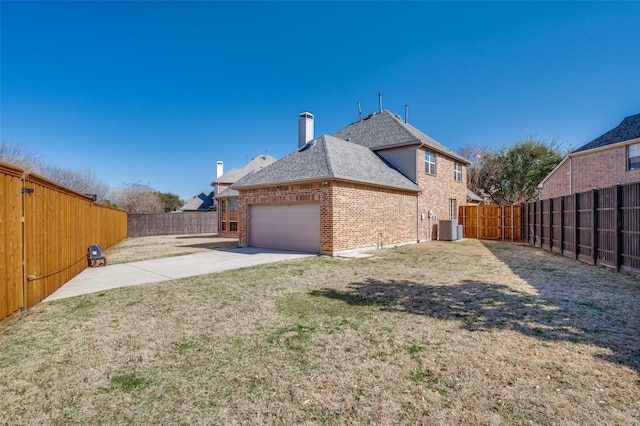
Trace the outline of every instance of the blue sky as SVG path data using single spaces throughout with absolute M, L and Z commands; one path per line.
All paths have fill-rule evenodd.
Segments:
M 211 188 L 217 159 L 223 161 L 227 171 L 266 151 L 278 159 L 297 148 L 297 121 L 299 112 L 310 111 L 315 115 L 315 136 L 333 133 L 358 119 L 357 101 L 365 114 L 378 110 L 378 93 L 382 91 L 384 108 L 403 116 L 405 105 L 409 105 L 409 122 L 455 151 L 466 145 L 500 147 L 530 135 L 556 141 L 564 147 L 578 147 L 616 126 L 624 117 L 640 112 L 640 2 L 150 2 L 0 2 L 1 29 L 0 132 L 3 140 L 20 145 L 48 162 L 70 169 L 91 170 L 113 188 L 123 183 L 141 183 L 188 198 Z

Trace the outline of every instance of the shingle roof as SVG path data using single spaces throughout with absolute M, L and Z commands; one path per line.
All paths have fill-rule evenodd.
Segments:
M 471 200 L 478 201 L 483 201 L 483 198 L 478 195 L 469 189 L 467 189 L 467 198 Z
M 326 179 L 336 179 L 353 181 L 418 192 L 422 190 L 414 183 L 383 160 L 367 147 L 327 135 L 323 135 L 301 148 L 263 169 L 251 174 L 247 175 L 231 187 L 235 189 L 257 186 L 283 184 L 305 181 L 314 181 Z
M 210 209 L 213 205 L 214 192 L 203 192 L 198 195 L 193 197 L 186 201 L 182 208 L 183 211 L 206 210 Z
M 468 164 L 467 160 L 452 151 L 434 139 L 407 123 L 398 116 L 386 110 L 380 112 L 371 114 L 361 120 L 357 121 L 338 131 L 333 136 L 358 144 L 366 146 L 374 150 L 378 150 L 397 146 L 410 145 L 423 145 L 436 151 Z
M 212 182 L 212 186 L 219 183 L 233 183 L 237 181 L 247 174 L 261 169 L 277 161 L 275 158 L 267 154 L 263 154 L 254 158 L 242 168 L 231 169 Z
M 636 114 L 625 118 L 618 126 L 597 138 L 573 151 L 575 153 L 605 146 L 629 140 L 640 138 L 640 114 Z
M 233 188 L 229 187 L 224 190 L 214 198 L 222 198 L 237 197 L 239 194 L 239 192 Z

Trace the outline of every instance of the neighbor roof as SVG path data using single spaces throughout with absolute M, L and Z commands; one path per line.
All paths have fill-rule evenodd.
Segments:
M 483 198 L 478 195 L 474 192 L 469 189 L 467 189 L 467 197 L 470 201 L 471 200 L 482 202 L 483 200 Z
M 212 182 L 212 186 L 219 183 L 234 183 L 249 173 L 259 170 L 277 161 L 275 158 L 267 154 L 263 154 L 254 158 L 242 168 L 231 169 Z
M 469 161 L 455 153 L 437 141 L 411 125 L 405 122 L 397 115 L 383 109 L 381 112 L 371 114 L 358 121 L 351 124 L 335 133 L 333 136 L 358 144 L 366 146 L 374 150 L 379 150 L 393 147 L 409 145 L 422 145 L 460 161 L 468 165 Z
M 335 179 L 359 182 L 417 192 L 422 192 L 418 186 L 387 163 L 367 147 L 328 135 L 323 135 L 304 146 L 265 168 L 254 173 L 247 175 L 233 185 L 232 189 L 294 183 L 327 179 Z
M 186 201 L 182 208 L 183 211 L 203 210 L 207 210 L 214 206 L 214 202 L 213 200 L 214 196 L 214 192 L 203 192 Z
M 618 126 L 572 152 L 575 153 L 592 149 L 598 148 L 625 141 L 640 138 L 640 114 L 636 114 L 625 118 Z

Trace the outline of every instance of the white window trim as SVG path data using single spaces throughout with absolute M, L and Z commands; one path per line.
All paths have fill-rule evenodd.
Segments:
M 640 170 L 640 168 L 636 168 L 632 169 L 630 167 L 630 162 L 631 158 L 635 158 L 640 157 L 640 143 L 634 143 L 636 144 L 631 144 L 626 146 L 626 171 L 635 171 Z M 630 156 L 632 147 L 636 152 L 633 153 L 638 155 L 636 155 Z
M 458 162 L 454 162 L 454 181 L 459 182 L 463 181 L 462 180 L 462 164 Z
M 436 155 L 435 153 L 431 151 L 425 150 L 424 153 L 425 173 L 432 175 L 436 175 L 437 171 L 436 164 Z M 427 158 L 427 154 L 429 154 L 433 157 L 433 161 L 429 161 Z M 433 172 L 431 172 L 431 169 L 433 169 Z

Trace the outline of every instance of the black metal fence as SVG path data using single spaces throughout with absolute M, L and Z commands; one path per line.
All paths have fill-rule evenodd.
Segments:
M 543 200 L 523 205 L 522 214 L 522 239 L 538 247 L 572 257 L 591 264 L 608 266 L 618 270 L 640 274 L 640 182 L 631 184 L 622 185 L 550 199 Z

